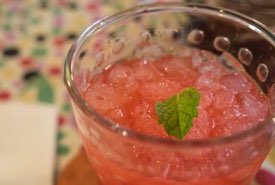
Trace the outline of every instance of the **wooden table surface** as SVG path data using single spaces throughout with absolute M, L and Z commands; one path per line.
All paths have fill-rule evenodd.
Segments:
M 91 166 L 88 160 L 85 152 L 82 148 L 78 153 L 64 169 L 59 176 L 57 180 L 57 185 L 99 185 L 97 184 L 95 175 L 92 170 Z

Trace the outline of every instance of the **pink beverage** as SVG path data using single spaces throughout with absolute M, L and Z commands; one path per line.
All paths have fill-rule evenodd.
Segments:
M 257 22 L 234 12 L 206 6 L 177 3 L 158 3 L 129 9 L 99 21 L 87 28 L 71 47 L 65 63 L 64 80 L 72 99 L 72 105 L 81 137 L 88 157 L 95 172 L 100 185 L 250 185 L 254 177 L 269 151 L 274 141 L 275 129 L 274 123 L 275 81 L 275 41 L 273 33 Z M 158 124 L 159 116 L 156 112 L 156 103 L 162 102 L 191 87 L 196 89 L 200 95 L 198 106 L 198 116 L 193 119 L 193 126 L 181 140 L 167 134 L 163 124 Z M 193 109 L 186 105 L 185 109 Z
M 261 91 L 253 80 L 247 75 L 234 58 L 227 53 L 218 58 L 209 52 L 185 48 L 181 53 L 189 53 L 183 57 L 173 56 L 165 56 L 153 61 L 141 60 L 125 60 L 115 64 L 109 68 L 96 75 L 89 83 L 83 93 L 85 100 L 97 111 L 116 123 L 120 124 L 139 133 L 161 138 L 177 139 L 172 136 L 168 136 L 163 127 L 157 124 L 158 120 L 155 108 L 156 103 L 164 100 L 174 95 L 183 89 L 190 87 L 194 87 L 198 89 L 201 95 L 201 100 L 198 108 L 199 112 L 198 116 L 194 121 L 194 125 L 190 131 L 184 138 L 184 140 L 202 140 L 217 137 L 229 136 L 246 129 L 253 127 L 266 119 L 271 113 L 269 100 L 265 94 Z M 86 148 L 89 156 L 94 156 L 97 160 L 93 162 L 93 166 L 102 181 L 102 185 L 138 185 L 142 184 L 151 185 L 174 185 L 178 184 L 185 185 L 238 185 L 247 184 L 251 179 L 266 154 L 265 152 L 259 155 L 249 162 L 249 165 L 243 166 L 237 169 L 229 169 L 227 174 L 209 178 L 203 171 L 200 173 L 201 179 L 194 179 L 186 182 L 180 181 L 179 182 L 166 179 L 170 172 L 172 175 L 178 169 L 168 166 L 163 172 L 162 177 L 151 177 L 141 173 L 137 173 L 104 158 L 104 154 L 99 151 L 91 145 L 87 144 Z M 149 151 L 142 150 L 137 152 L 138 156 L 134 159 L 136 164 L 155 160 L 155 156 Z M 190 160 L 196 160 L 192 163 L 207 163 L 212 160 L 215 151 L 209 151 L 207 155 L 197 156 Z M 170 162 L 183 167 L 187 163 L 188 155 L 182 155 L 177 157 L 176 151 Z M 157 153 L 157 159 L 166 153 Z M 230 155 L 230 150 L 229 153 L 219 157 L 226 159 L 226 155 Z M 246 177 L 238 180 L 237 176 L 244 176 Z M 133 155 L 132 151 L 127 155 Z M 237 143 L 234 147 L 238 147 Z

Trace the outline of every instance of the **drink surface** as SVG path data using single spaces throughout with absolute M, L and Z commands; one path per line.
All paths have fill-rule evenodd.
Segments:
M 201 98 L 198 107 L 198 117 L 194 119 L 192 129 L 184 136 L 183 140 L 198 139 L 205 139 L 231 135 L 242 130 L 252 127 L 267 119 L 271 111 L 269 99 L 257 86 L 234 57 L 227 53 L 217 56 L 206 51 L 188 48 L 184 48 L 177 56 L 167 55 L 154 60 L 132 59 L 120 61 L 95 75 L 81 94 L 89 104 L 101 114 L 115 122 L 140 133 L 160 138 L 177 139 L 166 133 L 162 125 L 158 125 L 158 119 L 155 109 L 156 103 L 175 95 L 186 88 L 193 87 L 199 90 Z M 87 124 L 91 124 L 88 132 L 83 132 L 82 135 L 87 153 L 101 185 L 212 185 L 249 185 L 268 152 L 268 147 L 264 147 L 267 139 L 265 134 L 258 134 L 230 144 L 222 144 L 215 146 L 196 149 L 188 147 L 183 148 L 179 151 L 159 145 L 146 145 L 111 134 L 106 131 L 98 132 L 95 124 L 87 118 L 79 117 L 79 121 Z
M 193 126 L 184 139 L 204 139 L 222 136 L 228 136 L 240 131 L 254 126 L 267 118 L 270 114 L 270 105 L 267 96 L 261 91 L 253 80 L 246 74 L 244 70 L 230 54 L 224 52 L 221 56 L 217 56 L 207 51 L 185 48 L 180 56 L 164 56 L 155 60 L 147 60 L 139 59 L 122 61 L 113 65 L 109 68 L 94 76 L 83 93 L 84 97 L 91 106 L 100 113 L 117 123 L 134 130 L 140 133 L 157 137 L 175 139 L 166 133 L 162 125 L 158 125 L 158 118 L 155 109 L 156 102 L 162 101 L 189 87 L 193 87 L 198 88 L 201 98 L 198 108 L 198 117 L 194 119 Z

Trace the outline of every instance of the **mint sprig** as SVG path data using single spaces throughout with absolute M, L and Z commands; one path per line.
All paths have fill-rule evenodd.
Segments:
M 193 119 L 198 116 L 198 112 L 197 108 L 199 104 L 200 99 L 200 95 L 198 90 L 192 87 L 190 87 L 175 95 L 167 99 L 162 102 L 158 102 L 156 105 L 156 111 L 158 115 L 158 124 L 162 124 L 168 134 L 177 137 L 178 139 L 182 139 L 188 132 L 191 129 L 193 125 Z

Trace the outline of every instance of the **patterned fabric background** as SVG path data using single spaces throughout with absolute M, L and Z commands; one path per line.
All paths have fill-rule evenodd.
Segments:
M 27 0 L 23 1 L 17 0 L 0 0 L 0 99 L 0 103 L 4 101 L 17 100 L 35 103 L 36 102 L 42 102 L 56 105 L 59 109 L 59 114 L 55 121 L 58 125 L 57 141 L 58 139 L 57 152 L 57 171 L 61 170 L 77 152 L 81 144 L 76 128 L 68 95 L 65 90 L 62 80 L 64 59 L 71 44 L 81 31 L 90 24 L 102 17 L 135 4 L 151 2 L 150 0 L 141 0 L 137 1 L 131 0 L 118 0 L 116 1 L 108 0 Z M 275 150 L 273 149 L 266 160 L 262 169 L 257 176 L 258 183 L 265 185 L 275 185 Z

